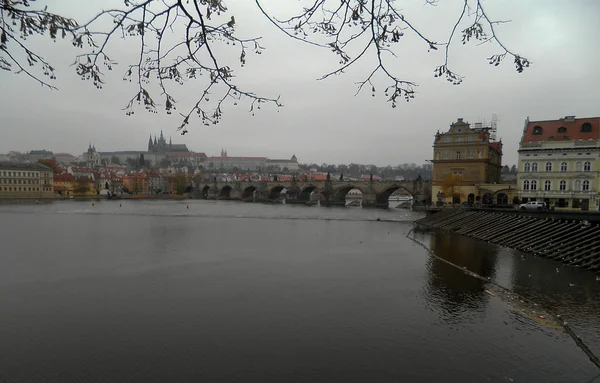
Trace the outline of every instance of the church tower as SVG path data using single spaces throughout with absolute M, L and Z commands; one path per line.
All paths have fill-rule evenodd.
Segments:
M 152 138 L 151 134 L 149 139 L 148 146 L 148 152 L 152 152 L 153 146 L 152 148 L 153 142 L 152 143 Z

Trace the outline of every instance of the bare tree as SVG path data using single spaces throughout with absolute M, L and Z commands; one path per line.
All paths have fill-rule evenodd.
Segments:
M 222 0 L 125 0 L 123 5 L 114 9 L 102 10 L 83 25 L 72 19 L 51 13 L 46 9 L 36 11 L 29 6 L 34 0 L 0 0 L 0 68 L 10 71 L 23 72 L 44 86 L 55 88 L 41 73 L 54 80 L 54 68 L 25 44 L 29 35 L 47 35 L 52 39 L 69 38 L 74 46 L 82 49 L 74 64 L 78 75 L 100 88 L 104 85 L 104 71 L 114 69 L 115 61 L 108 56 L 109 45 L 117 38 L 139 40 L 139 55 L 137 61 L 126 65 L 124 80 L 137 83 L 137 90 L 126 106 L 127 114 L 132 115 L 137 105 L 155 113 L 160 105 L 170 114 L 176 109 L 176 102 L 171 92 L 173 85 L 204 78 L 203 90 L 190 109 L 183 113 L 179 130 L 184 134 L 192 116 L 197 115 L 205 125 L 216 124 L 222 118 L 222 104 L 227 101 L 235 104 L 242 99 L 248 99 L 252 114 L 265 103 L 282 106 L 279 97 L 265 97 L 236 85 L 231 67 L 223 63 L 216 53 L 216 45 L 229 45 L 238 51 L 241 64 L 245 64 L 249 52 L 262 53 L 261 37 L 239 37 L 236 32 L 236 19 Z M 403 15 L 395 0 L 312 0 L 295 15 L 279 18 L 272 14 L 260 0 L 255 0 L 255 4 L 262 13 L 278 30 L 296 41 L 330 50 L 339 57 L 339 67 L 320 79 L 343 73 L 352 65 L 370 54 L 376 58 L 375 65 L 358 84 L 357 94 L 367 86 L 375 94 L 374 76 L 381 76 L 388 81 L 382 90 L 393 108 L 401 100 L 414 99 L 414 82 L 397 76 L 388 60 L 396 58 L 396 45 L 409 33 L 423 41 L 424 49 L 443 52 L 442 62 L 434 70 L 434 76 L 444 78 L 453 84 L 459 84 L 465 79 L 450 68 L 449 51 L 456 39 L 459 26 L 465 26 L 459 33 L 463 44 L 473 40 L 483 43 L 495 43 L 500 51 L 488 58 L 490 64 L 497 66 L 507 57 L 511 58 L 518 73 L 531 64 L 526 58 L 508 49 L 497 37 L 495 27 L 504 21 L 495 21 L 488 16 L 480 0 L 463 0 L 458 18 L 445 41 L 435 41 Z M 426 6 L 436 6 L 436 0 L 426 0 Z M 107 29 L 106 19 L 113 21 Z

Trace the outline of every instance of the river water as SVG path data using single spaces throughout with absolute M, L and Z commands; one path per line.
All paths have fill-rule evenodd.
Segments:
M 509 310 L 503 301 L 486 293 L 482 282 L 440 261 L 406 237 L 418 215 L 402 209 L 387 210 L 251 204 L 195 200 L 191 201 L 117 201 L 85 202 L 63 201 L 45 205 L 0 205 L 0 382 L 185 382 L 600 382 L 599 370 L 566 334 L 540 325 Z M 417 230 L 412 235 L 439 255 L 561 313 L 592 349 L 600 354 L 600 285 L 593 274 L 463 237 Z

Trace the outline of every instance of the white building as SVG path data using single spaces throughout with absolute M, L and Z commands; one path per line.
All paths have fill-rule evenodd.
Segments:
M 545 201 L 551 208 L 600 211 L 600 118 L 575 118 L 575 116 L 568 116 L 558 120 L 534 121 L 526 120 L 522 138 L 519 148 L 519 158 L 517 184 L 519 189 L 519 196 L 522 202 L 535 201 Z
M 283 159 L 267 159 L 267 169 L 271 169 L 277 171 L 294 173 L 298 171 L 299 169 L 297 158 L 294 154 L 289 160 Z

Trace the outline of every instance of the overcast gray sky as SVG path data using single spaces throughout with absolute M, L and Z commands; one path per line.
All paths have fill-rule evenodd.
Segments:
M 1 134 L 0 151 L 42 149 L 79 154 L 92 142 L 101 151 L 145 149 L 150 134 L 158 134 L 161 129 L 177 143 L 185 143 L 192 150 L 217 156 L 224 147 L 230 156 L 267 156 L 273 158 L 297 156 L 300 162 L 397 164 L 408 162 L 422 163 L 431 158 L 433 136 L 437 130 L 444 130 L 460 116 L 473 123 L 498 115 L 499 136 L 504 142 L 504 163 L 516 163 L 518 143 L 526 116 L 533 120 L 556 119 L 566 115 L 598 116 L 600 76 L 598 68 L 600 53 L 596 39 L 600 34 L 600 1 L 593 0 L 487 0 L 483 3 L 491 19 L 513 21 L 496 26 L 498 37 L 510 49 L 530 59 L 533 65 L 518 75 L 509 61 L 496 68 L 489 65 L 485 58 L 501 51 L 492 44 L 462 46 L 459 35 L 450 57 L 453 70 L 465 76 L 463 84 L 457 86 L 433 77 L 433 69 L 443 62 L 443 50 L 428 53 L 425 44 L 414 38 L 407 38 L 393 48 L 399 59 L 386 61 L 399 77 L 419 83 L 416 99 L 392 109 L 380 93 L 373 98 L 368 90 L 355 97 L 355 82 L 364 79 L 374 66 L 373 56 L 359 63 L 344 75 L 317 82 L 319 76 L 336 68 L 339 60 L 331 52 L 290 40 L 268 23 L 250 0 L 226 2 L 235 18 L 239 37 L 263 36 L 262 43 L 267 49 L 262 55 L 249 54 L 247 65 L 241 69 L 233 54 L 223 53 L 224 63 L 236 70 L 236 84 L 264 96 L 281 97 L 284 108 L 265 107 L 253 117 L 246 103 L 226 107 L 222 123 L 205 128 L 198 120 L 191 121 L 188 134 L 182 137 L 175 130 L 180 120 L 179 115 L 151 114 L 141 110 L 129 118 L 122 109 L 136 92 L 136 85 L 120 80 L 127 65 L 135 60 L 134 52 L 139 43 L 114 39 L 106 52 L 121 64 L 107 76 L 104 89 L 98 90 L 78 78 L 70 64 L 79 52 L 66 41 L 32 38 L 27 41 L 56 67 L 58 91 L 47 90 L 27 77 L 6 72 L 0 73 Z M 463 0 L 440 0 L 437 7 L 424 6 L 422 0 L 396 1 L 404 16 L 435 41 L 445 41 L 461 10 Z M 85 0 L 39 1 L 34 6 L 41 8 L 48 3 L 49 10 L 84 21 L 109 4 L 122 7 L 123 1 Z M 202 81 L 174 87 L 179 111 L 188 111 L 202 90 Z M 281 14 L 289 7 L 298 8 L 295 0 L 264 0 L 265 6 Z M 384 83 L 380 81 L 374 84 L 380 89 Z

